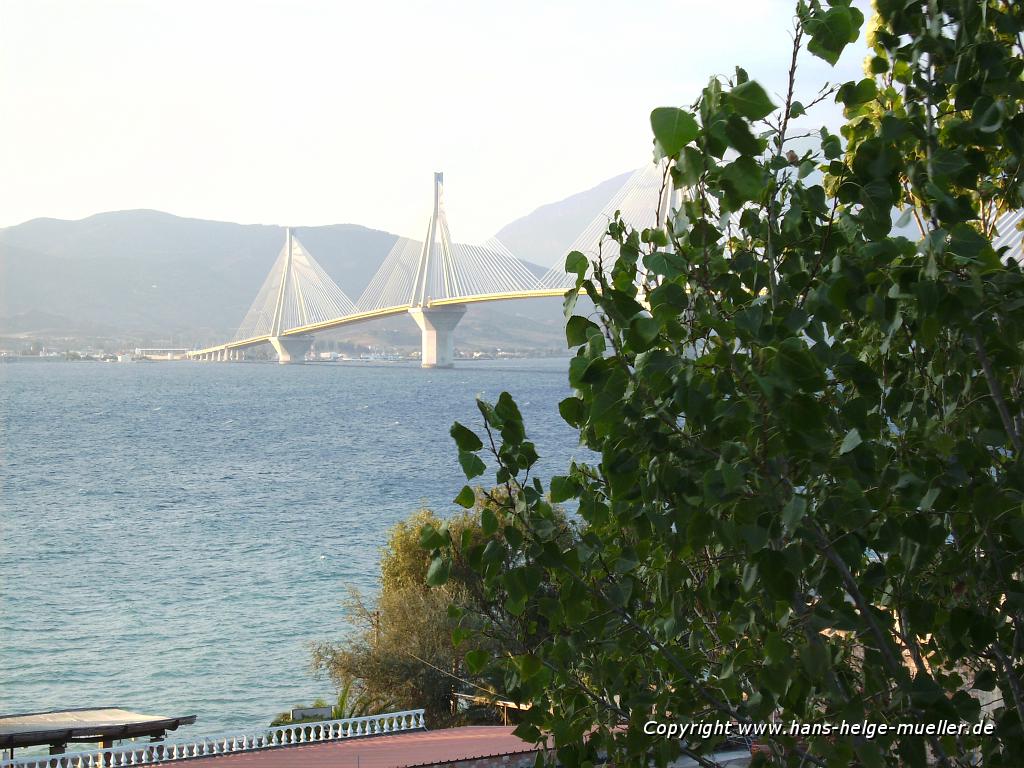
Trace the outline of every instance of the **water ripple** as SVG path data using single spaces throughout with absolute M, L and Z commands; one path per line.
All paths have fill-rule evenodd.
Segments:
M 330 693 L 328 682 L 314 679 L 308 667 L 308 642 L 342 637 L 348 628 L 341 604 L 348 585 L 373 593 L 379 552 L 390 526 L 424 503 L 445 511 L 464 482 L 448 432 L 452 420 L 478 425 L 474 396 L 508 389 L 516 395 L 545 463 L 541 474 L 562 471 L 572 455 L 582 455 L 573 433 L 558 417 L 556 403 L 567 395 L 565 361 L 490 361 L 433 373 L 399 365 L 347 365 L 286 368 L 270 365 L 17 363 L 0 366 L 0 566 L 0 711 L 12 712 L 113 704 L 164 713 L 199 715 L 194 733 L 261 726 L 284 708 Z

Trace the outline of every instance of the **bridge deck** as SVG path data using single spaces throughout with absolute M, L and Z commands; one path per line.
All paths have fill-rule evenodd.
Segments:
M 355 313 L 328 320 L 280 331 L 280 337 L 300 336 L 344 327 L 374 320 L 403 314 L 414 308 L 411 304 L 397 306 Z M 540 289 L 511 293 L 497 293 L 479 294 L 428 301 L 422 308 L 427 309 L 438 307 L 535 298 L 561 297 L 565 295 L 566 289 Z M 271 335 L 267 334 L 229 342 L 189 352 L 187 357 L 194 357 L 232 350 L 240 350 L 270 342 Z

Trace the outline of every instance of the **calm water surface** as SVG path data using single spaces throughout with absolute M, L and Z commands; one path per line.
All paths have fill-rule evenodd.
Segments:
M 196 714 L 199 721 L 180 735 L 264 726 L 280 710 L 332 693 L 330 681 L 314 679 L 308 665 L 310 641 L 339 638 L 347 631 L 342 603 L 347 585 L 372 593 L 376 588 L 378 556 L 389 527 L 422 504 L 447 512 L 464 481 L 448 430 L 454 418 L 479 427 L 475 396 L 494 400 L 503 388 L 515 394 L 543 458 L 541 476 L 563 471 L 571 457 L 584 454 L 573 431 L 558 417 L 557 402 L 568 394 L 565 360 L 467 362 L 450 371 L 426 371 L 408 364 L 327 364 L 307 365 L 163 363 L 16 363 L 0 365 L 0 714 L 86 706 L 121 706 L 169 715 Z

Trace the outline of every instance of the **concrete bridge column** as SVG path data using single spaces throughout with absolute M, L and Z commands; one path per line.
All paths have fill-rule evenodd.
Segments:
M 303 363 L 305 356 L 312 344 L 313 338 L 309 336 L 285 336 L 281 337 L 271 337 L 270 342 L 278 355 L 278 363 L 283 364 L 292 364 Z
M 449 368 L 454 366 L 454 330 L 466 311 L 465 305 L 452 305 L 434 308 L 415 308 L 408 310 L 421 330 L 421 366 L 425 368 Z

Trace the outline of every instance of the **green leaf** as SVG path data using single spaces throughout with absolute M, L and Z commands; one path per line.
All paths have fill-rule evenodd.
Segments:
M 426 581 L 427 585 L 435 587 L 441 586 L 449 580 L 451 563 L 448 560 L 439 556 L 432 560 L 427 572 Z
M 993 133 L 999 130 L 1003 123 L 1006 107 L 1002 100 L 994 100 L 988 96 L 981 96 L 974 104 L 972 108 L 973 116 L 973 122 L 982 133 Z
M 807 47 L 809 52 L 835 65 L 846 46 L 856 41 L 859 35 L 859 31 L 864 19 L 862 12 L 853 7 L 837 5 L 825 10 L 819 10 L 804 22 L 804 28 L 811 37 Z
M 574 315 L 568 319 L 565 330 L 567 343 L 568 347 L 574 347 L 586 344 L 590 336 L 594 334 L 601 334 L 600 327 L 593 322 L 586 318 L 578 315 Z
M 852 108 L 868 102 L 874 99 L 877 94 L 877 87 L 873 79 L 865 78 L 858 82 L 850 81 L 841 86 L 836 96 L 837 100 L 842 102 L 848 108 Z
M 759 154 L 762 150 L 762 144 L 752 133 L 747 122 L 737 115 L 730 115 L 725 127 L 725 134 L 731 146 L 742 154 L 751 155 Z
M 739 85 L 729 93 L 729 101 L 736 111 L 751 121 L 759 120 L 770 114 L 776 107 L 760 84 L 752 80 Z
M 481 528 L 485 536 L 490 536 L 494 534 L 498 527 L 498 521 L 495 513 L 490 507 L 484 507 L 481 511 Z
M 764 190 L 764 173 L 762 167 L 751 157 L 743 155 L 722 170 L 721 177 L 722 183 L 727 192 L 730 204 L 734 208 L 738 208 L 745 202 L 759 198 Z
M 651 126 L 658 146 L 663 155 L 673 157 L 687 144 L 698 136 L 699 130 L 698 124 L 690 113 L 676 107 L 663 107 L 652 110 L 650 117 Z
M 538 674 L 543 667 L 542 662 L 537 656 L 530 654 L 517 657 L 515 661 L 521 675 L 524 680 L 529 679 Z
M 794 337 L 789 337 L 781 343 L 774 359 L 775 371 L 802 391 L 809 392 L 815 392 L 821 390 L 826 382 L 822 367 L 816 358 L 804 345 L 800 340 Z
M 568 477 L 555 475 L 550 479 L 550 498 L 552 503 L 560 503 L 574 497 L 577 491 L 577 485 L 575 481 Z
M 565 263 L 565 271 L 569 274 L 576 274 L 580 279 L 584 276 L 589 266 L 587 258 L 580 251 L 572 251 L 567 255 Z
M 848 453 L 856 448 L 863 442 L 860 433 L 856 428 L 852 428 L 847 433 L 841 443 L 839 453 L 841 455 Z
M 421 530 L 419 543 L 421 548 L 429 550 L 434 550 L 444 546 L 447 543 L 446 532 L 438 531 L 433 525 L 427 524 Z
M 657 336 L 660 329 L 660 325 L 656 319 L 647 315 L 640 314 L 636 316 L 630 321 L 629 330 L 633 346 L 638 349 L 646 349 Z
M 485 465 L 481 458 L 474 453 L 463 451 L 459 451 L 459 461 L 462 468 L 467 479 L 472 479 L 483 474 L 486 469 Z
M 558 406 L 559 412 L 565 422 L 572 426 L 577 427 L 581 425 L 585 419 L 586 410 L 584 402 L 579 397 L 568 397 L 561 401 Z
M 466 653 L 464 659 L 469 671 L 474 674 L 480 674 L 485 668 L 492 655 L 488 651 L 481 649 L 475 649 Z
M 475 494 L 471 486 L 465 485 L 454 500 L 455 503 L 467 509 L 472 508 L 475 503 Z
M 754 587 L 757 582 L 758 576 L 758 567 L 755 562 L 749 561 L 744 565 L 741 580 L 741 587 L 745 593 L 749 593 Z
M 793 531 L 798 523 L 805 515 L 807 506 L 806 501 L 802 496 L 794 495 L 782 510 L 782 520 L 787 531 Z
M 471 452 L 479 450 L 483 447 L 482 441 L 473 431 L 456 421 L 452 426 L 450 430 L 450 434 L 454 439 L 459 450 Z
M 508 392 L 504 391 L 500 393 L 495 409 L 495 412 L 501 421 L 500 431 L 504 442 L 509 446 L 519 446 L 525 438 L 525 429 L 521 414 L 515 401 Z

